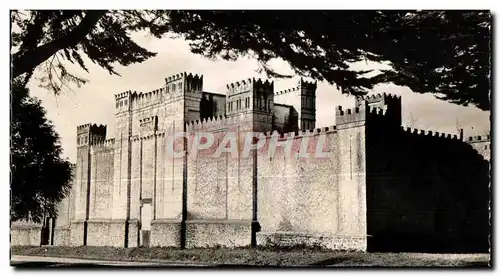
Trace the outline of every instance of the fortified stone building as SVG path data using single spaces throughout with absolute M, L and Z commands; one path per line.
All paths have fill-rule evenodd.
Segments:
M 336 124 L 316 130 L 316 83 L 300 80 L 297 87 L 275 93 L 273 82 L 249 79 L 229 84 L 225 95 L 203 91 L 203 76 L 182 73 L 166 78 L 163 88 L 146 93 L 128 91 L 115 95 L 116 138 L 106 139 L 106 126 L 89 124 L 77 127 L 77 153 L 72 192 L 60 205 L 59 216 L 43 227 L 30 224 L 16 223 L 12 225 L 11 238 L 13 244 L 40 244 L 132 247 L 143 246 L 176 246 L 189 247 L 270 245 L 289 246 L 295 245 L 320 246 L 335 249 L 394 251 L 434 251 L 438 248 L 447 251 L 488 251 L 489 215 L 489 170 L 490 136 L 464 139 L 462 134 L 454 135 L 403 128 L 401 121 L 401 97 L 385 94 L 357 98 L 353 109 L 335 108 Z M 205 151 L 212 152 L 227 142 L 223 139 L 228 132 L 236 133 L 236 145 L 241 148 L 248 132 L 260 132 L 262 147 L 251 155 L 233 154 L 223 151 L 218 158 L 200 153 L 196 158 L 175 158 L 167 153 L 168 139 L 180 131 L 194 135 L 199 132 L 213 133 L 216 141 Z M 317 158 L 312 155 L 320 141 L 327 158 Z M 307 158 L 297 158 L 296 154 L 302 151 L 312 154 Z M 273 143 L 281 144 L 269 155 Z

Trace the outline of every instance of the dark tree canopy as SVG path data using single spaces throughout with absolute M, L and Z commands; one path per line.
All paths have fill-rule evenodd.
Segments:
M 11 217 L 12 221 L 23 219 L 40 223 L 44 217 L 55 217 L 57 213 L 57 205 L 69 192 L 71 185 L 71 165 L 68 161 L 61 158 L 62 149 L 60 143 L 60 139 L 51 122 L 46 119 L 44 110 L 39 100 L 29 97 L 27 89 L 14 82 L 11 93 L 11 108 L 12 113 L 11 128 Z
M 132 31 L 147 31 L 158 38 L 169 32 L 182 35 L 190 42 L 192 52 L 206 56 L 234 60 L 243 55 L 254 55 L 261 63 L 263 68 L 270 77 L 287 77 L 272 70 L 266 63 L 272 59 L 281 58 L 290 64 L 297 74 L 323 80 L 341 87 L 343 93 L 362 95 L 378 83 L 394 83 L 398 85 L 407 86 L 417 93 L 434 93 L 438 98 L 462 105 L 472 104 L 483 110 L 490 110 L 491 26 L 491 14 L 486 11 L 161 11 L 44 11 L 12 12 L 11 22 L 19 28 L 13 31 L 13 46 L 20 50 L 12 54 L 13 77 L 24 75 L 29 78 L 36 67 L 44 62 L 46 73 L 45 85 L 56 93 L 60 91 L 66 80 L 82 84 L 85 80 L 72 75 L 65 69 L 64 60 L 75 62 L 87 71 L 82 55 L 116 75 L 114 64 L 128 65 L 154 57 L 155 53 L 149 51 L 136 44 L 130 37 Z M 350 64 L 360 61 L 387 62 L 392 68 L 377 75 L 366 75 L 367 71 L 358 72 L 351 69 Z
M 232 61 L 244 54 L 251 53 L 264 63 L 265 68 L 271 76 L 280 74 L 265 66 L 266 62 L 277 57 L 283 59 L 299 74 L 341 86 L 342 92 L 357 95 L 364 94 L 376 84 L 389 82 L 410 87 L 415 92 L 424 93 L 428 92 L 435 93 L 437 97 L 461 105 L 473 104 L 484 110 L 489 110 L 491 44 L 491 16 L 489 12 L 435 11 L 412 12 L 374 11 L 237 11 L 233 12 L 188 11 L 171 13 L 171 27 L 174 32 L 184 34 L 187 40 L 192 41 L 191 47 L 193 52 L 209 57 L 221 57 Z M 377 62 L 386 61 L 393 68 L 371 77 L 366 76 L 367 71 L 357 72 L 350 69 L 350 64 L 365 60 Z

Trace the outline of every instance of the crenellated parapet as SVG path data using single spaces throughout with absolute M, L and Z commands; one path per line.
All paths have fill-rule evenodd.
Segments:
M 446 133 L 434 132 L 429 130 L 425 130 L 417 129 L 409 127 L 401 127 L 401 129 L 405 132 L 403 133 L 410 134 L 415 136 L 428 137 L 432 137 L 437 139 L 450 140 L 454 140 L 459 141 L 460 139 L 459 135 Z
M 309 136 L 307 137 L 328 133 L 332 133 L 337 131 L 337 127 L 338 126 L 335 125 L 331 126 L 319 128 L 308 130 L 299 130 L 292 132 L 281 132 L 276 130 L 272 131 L 264 132 L 263 135 L 267 138 L 278 137 L 281 139 L 289 139 L 302 137 Z
M 490 135 L 479 135 L 477 136 L 470 136 L 466 138 L 466 142 L 469 143 L 487 142 L 491 142 L 491 138 Z
M 115 94 L 115 100 L 118 100 L 128 98 L 132 96 L 132 95 L 137 93 L 137 92 L 129 90 L 127 90 L 127 91 Z
M 130 107 L 132 104 L 133 98 L 135 98 L 138 93 L 135 91 L 128 90 L 128 91 L 123 92 L 116 94 L 115 95 L 115 104 L 116 112 L 119 113 L 123 112 L 130 111 Z
M 179 73 L 165 78 L 165 88 L 167 93 L 171 93 L 196 92 L 202 92 L 203 88 L 203 75 L 201 75 L 183 72 L 184 73 Z
M 227 94 L 228 96 L 245 92 L 249 92 L 253 90 L 253 80 L 254 79 L 250 78 L 248 79 L 239 81 L 227 84 L 226 86 L 227 90 Z
M 139 120 L 139 122 L 140 128 L 142 132 L 148 131 L 149 132 L 153 132 L 157 130 L 158 126 L 158 116 L 152 116 L 144 118 L 143 118 Z
M 136 107 L 143 106 L 148 106 L 152 104 L 158 103 L 167 98 L 166 95 L 165 88 L 160 88 L 149 92 L 144 93 L 140 92 L 141 93 L 134 92 L 136 93 L 132 94 L 131 100 L 134 108 Z
M 194 75 L 191 73 L 181 72 L 183 73 L 178 73 L 167 77 L 165 78 L 165 82 L 168 83 L 173 82 L 184 79 L 198 81 L 202 81 L 203 79 L 203 75 L 194 74 Z
M 237 125 L 241 121 L 239 121 L 238 117 L 216 116 L 199 120 L 186 122 L 186 131 L 198 131 L 202 130 L 204 131 L 217 130 L 229 126 Z
M 77 146 L 89 145 L 102 142 L 105 141 L 106 135 L 106 125 L 102 125 L 92 124 L 88 123 L 90 124 L 86 124 L 78 126 L 77 127 Z
M 283 95 L 286 94 L 294 93 L 300 91 L 300 87 L 298 86 L 296 87 L 295 87 L 279 91 L 274 92 L 274 95 L 277 96 Z
M 85 124 L 77 126 L 77 134 L 87 133 L 91 132 L 100 133 L 105 133 L 106 131 L 106 125 L 98 124 L 100 125 L 95 124 L 87 123 L 89 124 Z
M 336 123 L 337 127 L 339 125 L 353 123 L 364 121 L 366 120 L 366 109 L 357 107 L 353 108 L 354 109 L 349 108 L 345 110 L 344 110 L 342 106 L 338 106 L 336 110 Z
M 110 150 L 114 149 L 115 141 L 114 137 L 110 139 L 104 140 L 97 139 L 99 140 L 97 140 L 91 144 L 91 148 L 95 150 Z
M 385 103 L 393 101 L 401 101 L 401 96 L 396 95 L 387 93 L 378 93 L 380 94 L 368 95 L 363 97 L 364 100 L 368 103 L 374 103 L 383 102 Z
M 158 139 L 163 138 L 166 136 L 166 133 L 162 131 L 163 132 L 152 132 L 153 131 L 149 132 L 143 133 L 140 135 L 136 135 L 131 138 L 132 141 L 145 141 L 152 140 L 156 138 Z
M 299 97 L 301 95 L 309 95 L 314 97 L 317 87 L 317 83 L 318 82 L 314 81 L 309 82 L 304 80 L 303 79 L 302 77 L 298 82 L 297 86 L 279 91 L 274 92 L 275 97 L 276 96 L 284 95 L 286 94 L 299 93 Z
M 298 88 L 302 90 L 302 95 L 309 95 L 314 96 L 317 88 L 317 81 L 310 81 L 312 82 L 307 81 L 302 78 L 300 78 Z
M 226 85 L 227 91 L 227 95 L 229 96 L 246 92 L 256 92 L 261 93 L 272 94 L 274 90 L 274 82 L 266 80 L 264 81 L 260 79 L 251 78 L 231 83 Z
M 378 94 L 361 97 L 357 97 L 356 100 L 355 106 L 361 108 L 365 108 L 369 111 L 367 116 L 372 119 L 374 119 L 379 122 L 378 125 L 382 124 L 383 125 L 393 127 L 397 127 L 401 126 L 402 122 L 402 111 L 401 98 L 400 96 L 386 93 L 381 93 L 383 94 Z

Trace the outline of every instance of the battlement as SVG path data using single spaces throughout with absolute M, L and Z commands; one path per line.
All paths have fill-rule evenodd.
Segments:
M 361 107 L 364 106 L 374 106 L 383 107 L 388 106 L 395 111 L 400 110 L 401 108 L 401 97 L 393 94 L 383 93 L 379 94 L 363 96 L 356 97 L 355 102 L 355 106 Z
M 132 142 L 133 141 L 150 140 L 156 137 L 156 138 L 160 138 L 165 137 L 166 133 L 164 131 L 160 132 L 156 132 L 150 131 L 152 132 L 145 133 L 141 135 L 135 135 L 131 137 Z
M 292 88 L 286 89 L 280 91 L 276 91 L 275 90 L 274 95 L 277 96 L 289 93 L 301 91 L 304 87 L 306 90 L 307 91 L 315 91 L 317 87 L 317 82 L 313 81 L 315 82 L 311 81 L 312 82 L 304 81 L 301 77 L 298 83 L 298 85 Z
M 251 78 L 243 80 L 227 84 L 226 86 L 227 90 L 227 95 L 237 94 L 237 93 L 254 91 L 261 90 L 267 91 L 271 93 L 274 91 L 274 82 L 272 81 L 266 80 L 264 81 L 259 78 L 258 79 L 252 78 Z
M 165 88 L 160 88 L 149 92 L 144 93 L 140 92 L 139 93 L 135 92 L 134 93 L 132 99 L 138 101 L 150 100 L 158 98 L 160 98 L 165 91 Z
M 325 133 L 329 133 L 338 131 L 337 130 L 336 124 L 332 126 L 318 128 L 310 130 L 299 130 L 292 132 L 282 132 L 275 130 L 262 133 L 268 138 L 273 137 L 277 137 L 277 136 L 281 139 L 288 139 L 301 137 L 319 135 Z
M 401 96 L 393 95 L 395 94 L 383 93 L 382 94 L 378 93 L 380 94 L 368 95 L 363 97 L 363 98 L 366 102 L 371 103 L 382 101 L 391 100 L 401 100 Z
M 145 118 L 139 120 L 140 124 L 140 126 L 148 125 L 151 124 L 155 124 L 157 120 L 157 116 L 153 116 Z
M 115 143 L 115 139 L 113 138 L 109 138 L 111 139 L 104 140 L 100 139 L 96 139 L 96 141 L 94 142 L 92 142 L 92 147 L 110 147 L 114 145 Z
M 171 76 L 165 78 L 165 82 L 168 83 L 177 81 L 185 78 L 186 80 L 197 81 L 201 81 L 201 83 L 203 79 L 203 75 L 194 74 L 194 75 L 191 73 L 182 72 L 182 73 L 175 74 Z
M 127 91 L 115 94 L 115 100 L 118 101 L 118 100 L 134 96 L 137 92 L 129 90 Z
M 284 94 L 290 93 L 298 91 L 300 91 L 300 87 L 297 86 L 297 87 L 287 89 L 279 91 L 274 92 L 274 95 L 277 96 Z
M 491 139 L 490 135 L 481 135 L 477 136 L 471 136 L 466 139 L 466 142 L 470 143 L 483 142 L 490 142 L 491 140 Z
M 304 88 L 315 91 L 317 88 L 317 81 L 313 81 L 309 82 L 305 80 L 302 79 L 304 78 L 300 78 L 299 83 L 299 87 Z
M 343 110 L 342 106 L 338 106 L 336 110 L 336 123 L 337 125 L 349 123 L 362 121 L 366 120 L 366 116 L 365 109 L 363 108 L 355 107 L 354 109 L 348 108 L 347 110 Z
M 192 130 L 214 130 L 230 125 L 237 124 L 240 122 L 238 117 L 230 117 L 219 115 L 220 116 L 216 116 L 199 120 L 191 121 L 185 123 L 187 131 Z
M 96 124 L 92 124 L 88 123 L 83 125 L 77 126 L 77 134 L 87 133 L 90 132 L 99 133 L 106 132 L 106 125 L 101 125 L 103 124 L 98 125 Z
M 432 137 L 441 139 L 454 140 L 460 140 L 459 136 L 455 134 L 455 135 L 445 133 L 435 132 L 428 130 L 429 131 L 407 127 L 403 127 L 402 125 L 401 129 L 406 133 L 414 135 L 418 135 L 424 137 L 424 136 L 428 137 Z

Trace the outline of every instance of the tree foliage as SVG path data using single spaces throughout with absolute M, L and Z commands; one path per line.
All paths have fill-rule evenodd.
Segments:
M 11 11 L 12 41 L 12 74 L 14 78 L 21 77 L 26 83 L 38 66 L 44 73 L 40 84 L 58 94 L 68 82 L 73 82 L 79 85 L 84 84 L 86 80 L 69 72 L 66 67 L 67 62 L 78 64 L 84 70 L 89 72 L 83 58 L 84 54 L 91 61 L 105 69 L 111 74 L 119 74 L 114 70 L 116 63 L 125 66 L 135 63 L 142 62 L 156 55 L 134 42 L 130 37 L 131 32 L 148 29 L 150 33 L 158 37 L 164 33 L 165 20 L 169 12 L 161 11 L 113 11 L 43 10 L 39 11 L 34 10 L 30 11 Z
M 68 161 L 61 158 L 62 150 L 59 137 L 50 121 L 45 118 L 46 113 L 38 99 L 29 97 L 28 90 L 18 83 L 14 82 L 11 93 L 12 112 L 11 129 L 11 217 L 12 221 L 23 219 L 40 223 L 44 217 L 55 217 L 57 213 L 57 205 L 69 192 L 72 178 L 71 165 Z
M 343 93 L 362 95 L 379 83 L 392 83 L 407 86 L 417 93 L 434 93 L 438 98 L 462 105 L 472 104 L 484 110 L 490 110 L 491 32 L 491 13 L 483 11 L 170 11 L 121 11 L 30 11 L 22 17 L 19 12 L 12 12 L 12 22 L 20 29 L 13 32 L 13 45 L 19 49 L 13 56 L 13 77 L 25 74 L 29 77 L 34 68 L 45 62 L 47 87 L 58 93 L 66 80 L 84 83 L 83 79 L 73 76 L 64 68 L 64 60 L 75 62 L 87 71 L 82 55 L 114 74 L 118 74 L 114 69 L 114 64 L 128 65 L 154 57 L 155 53 L 149 51 L 136 44 L 130 37 L 131 32 L 146 31 L 158 38 L 169 32 L 183 35 L 190 43 L 192 52 L 212 58 L 217 57 L 233 61 L 243 55 L 251 55 L 257 58 L 265 72 L 271 77 L 287 77 L 268 66 L 269 61 L 278 58 L 287 61 L 297 74 L 323 80 L 341 87 Z M 354 70 L 351 65 L 361 61 L 387 62 L 391 68 L 376 74 Z M 55 76 L 60 76 L 59 85 L 53 83 Z
M 285 60 L 299 74 L 340 86 L 343 92 L 358 95 L 364 94 L 375 85 L 389 82 L 406 86 L 419 93 L 434 92 L 437 97 L 461 105 L 473 104 L 484 110 L 489 110 L 491 42 L 491 16 L 489 12 L 437 11 L 405 12 L 382 11 L 233 11 L 187 11 L 172 13 L 171 27 L 174 32 L 183 34 L 191 43 L 192 52 L 209 57 L 221 57 L 228 60 L 236 60 L 240 55 L 251 54 L 264 64 L 263 68 L 272 76 L 280 76 L 265 64 L 276 57 Z M 354 71 L 350 65 L 361 61 L 387 62 L 392 68 L 373 75 L 368 71 Z

